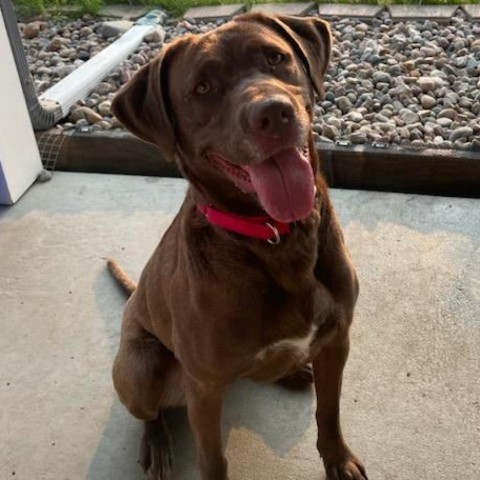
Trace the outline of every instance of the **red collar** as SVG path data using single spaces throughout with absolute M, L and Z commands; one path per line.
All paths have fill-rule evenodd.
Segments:
M 280 236 L 292 232 L 291 224 L 287 223 L 279 222 L 266 215 L 264 216 L 241 216 L 234 214 L 217 210 L 211 206 L 203 205 L 198 207 L 209 223 L 224 229 L 244 236 L 265 240 L 270 244 L 280 244 Z

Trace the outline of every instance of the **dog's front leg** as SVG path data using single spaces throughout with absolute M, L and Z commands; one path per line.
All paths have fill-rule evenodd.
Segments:
M 185 380 L 185 384 L 189 422 L 195 438 L 197 450 L 197 456 L 202 480 L 227 480 L 227 462 L 223 453 L 221 435 L 221 418 L 223 395 L 224 389 L 214 385 L 202 383 L 190 378 Z
M 363 465 L 353 454 L 345 442 L 342 434 L 340 422 L 340 400 L 343 370 L 349 353 L 349 341 L 348 332 L 342 332 L 323 348 L 313 361 L 314 375 L 317 400 L 318 449 L 324 463 L 327 475 L 327 480 L 363 480 L 367 479 Z

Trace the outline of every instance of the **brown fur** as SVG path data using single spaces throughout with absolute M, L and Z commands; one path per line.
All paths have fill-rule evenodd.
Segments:
M 171 43 L 120 92 L 111 108 L 122 123 L 143 139 L 156 144 L 166 158 L 175 159 L 190 184 L 183 206 L 145 267 L 137 287 L 125 307 L 119 350 L 113 368 L 113 379 L 120 399 L 134 415 L 148 422 L 143 444 L 152 450 L 152 430 L 163 408 L 186 404 L 191 427 L 195 437 L 202 480 L 227 480 L 227 464 L 221 445 L 220 418 L 223 393 L 235 379 L 245 377 L 269 382 L 279 381 L 291 386 L 291 380 L 309 376 L 306 365 L 312 361 L 317 398 L 318 448 L 326 468 L 328 480 L 365 480 L 363 464 L 351 453 L 342 436 L 339 419 L 339 407 L 342 373 L 349 349 L 349 330 L 358 293 L 357 276 L 345 247 L 340 227 L 329 199 L 327 187 L 319 171 L 310 125 L 315 91 L 321 93 L 323 76 L 327 68 L 331 40 L 328 25 L 321 20 L 251 15 L 241 17 L 205 35 L 189 36 Z M 255 164 L 279 150 L 301 142 L 307 142 L 318 193 L 313 212 L 277 245 L 233 234 L 209 224 L 196 208 L 200 204 L 213 204 L 216 208 L 246 215 L 263 212 L 255 196 L 243 193 L 205 158 L 211 149 L 238 165 Z M 257 133 L 249 121 L 252 105 L 276 95 L 288 100 L 295 118 L 273 139 Z M 303 338 L 315 331 L 306 354 L 292 347 L 289 341 Z M 162 469 L 144 460 L 143 465 L 150 478 L 163 478 Z M 282 64 L 273 66 L 266 59 L 272 50 L 284 53 Z M 113 273 L 130 291 L 133 284 L 110 262 Z M 206 94 L 197 87 L 207 80 L 210 90 Z

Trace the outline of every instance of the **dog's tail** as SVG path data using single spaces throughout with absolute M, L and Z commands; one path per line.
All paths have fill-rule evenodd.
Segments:
M 134 292 L 137 286 L 136 284 L 126 273 L 115 260 L 109 258 L 107 261 L 107 266 L 112 275 L 129 296 Z

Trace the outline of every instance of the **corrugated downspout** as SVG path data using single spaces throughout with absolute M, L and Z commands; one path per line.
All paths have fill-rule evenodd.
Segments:
M 11 0 L 0 0 L 0 6 L 21 82 L 34 130 L 46 130 L 52 127 L 68 114 L 72 105 L 78 100 L 85 98 L 94 87 L 121 61 L 138 48 L 145 36 L 155 30 L 159 23 L 163 22 L 166 16 L 162 10 L 154 10 L 137 21 L 133 27 L 113 43 L 44 93 L 39 100 L 27 63 L 20 34 L 18 30 L 16 17 Z
M 11 0 L 0 0 L 0 6 L 4 20 L 7 33 L 10 41 L 10 45 L 14 56 L 20 80 L 32 123 L 35 130 L 46 130 L 56 124 L 62 117 L 62 110 L 60 105 L 56 104 L 40 104 L 33 80 L 31 76 L 24 51 L 21 37 L 17 25 L 17 21 L 14 9 Z

